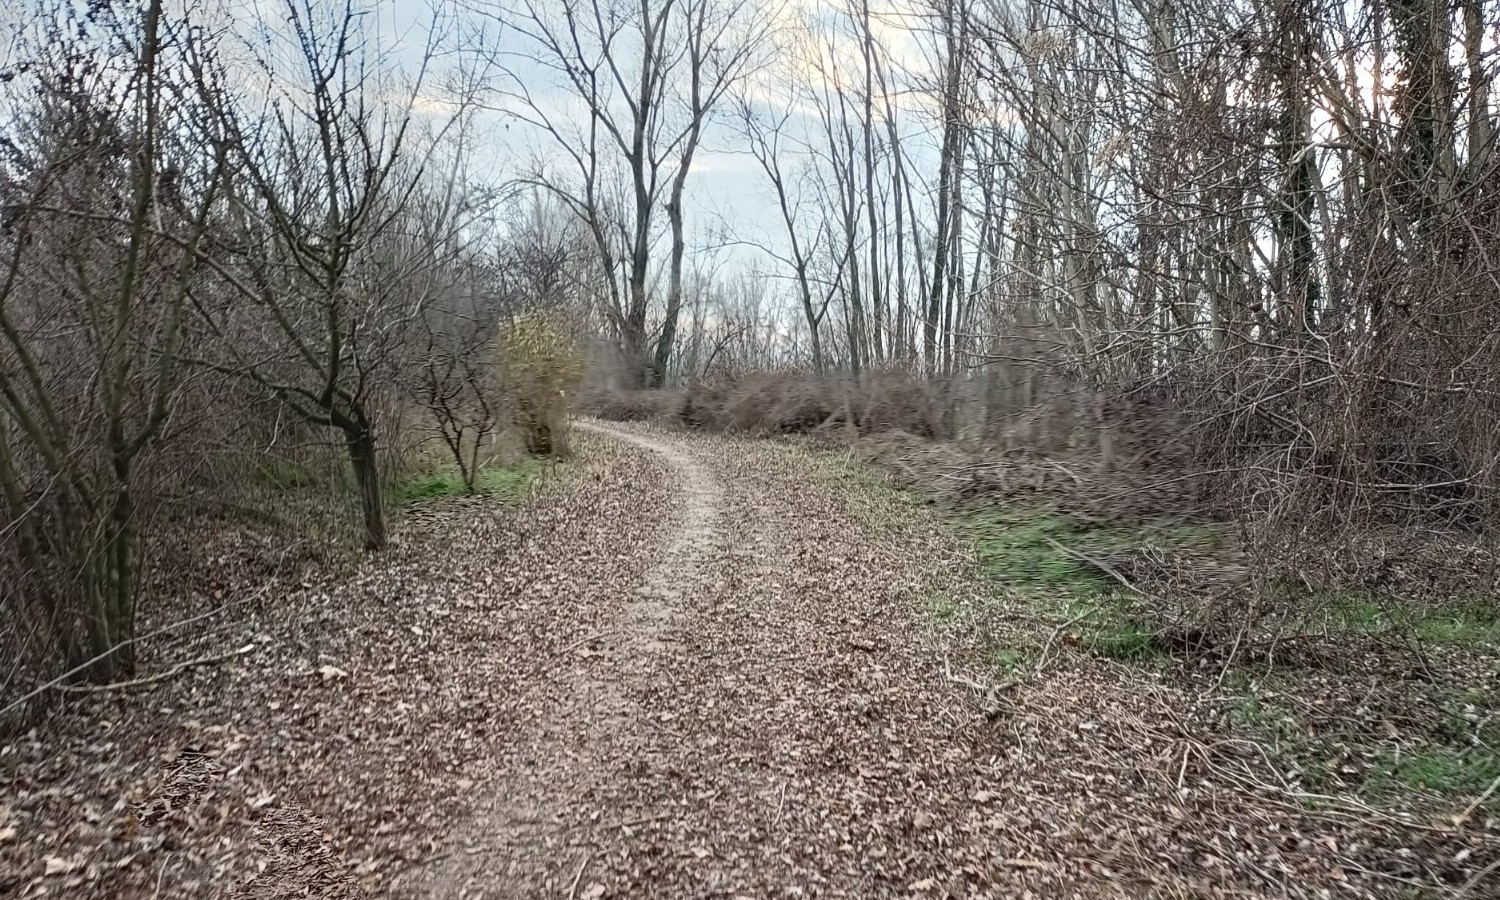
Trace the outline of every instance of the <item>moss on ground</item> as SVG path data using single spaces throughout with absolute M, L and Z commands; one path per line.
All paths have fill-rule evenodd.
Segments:
M 543 474 L 544 465 L 537 460 L 527 459 L 513 466 L 484 468 L 477 479 L 473 493 L 507 502 L 518 502 L 528 496 Z M 458 471 L 448 469 L 410 477 L 396 484 L 392 492 L 393 501 L 398 505 L 407 505 L 420 501 L 468 495 L 470 491 Z
M 994 504 L 971 511 L 961 519 L 960 527 L 973 542 L 981 567 L 999 585 L 1021 598 L 1040 616 L 1071 623 L 1086 646 L 1101 655 L 1125 661 L 1156 661 L 1165 655 L 1155 627 L 1137 613 L 1136 598 L 1088 559 L 1145 547 L 1175 550 L 1209 550 L 1223 547 L 1224 535 L 1218 526 L 1160 522 L 1099 524 L 1069 516 L 1047 504 Z

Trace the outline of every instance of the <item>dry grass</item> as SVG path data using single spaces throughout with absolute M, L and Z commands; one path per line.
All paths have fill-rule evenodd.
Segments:
M 696 385 L 676 391 L 606 392 L 589 398 L 583 408 L 607 421 L 647 421 L 676 424 L 695 429 L 757 435 L 816 434 L 841 429 L 862 434 L 901 431 L 933 439 L 946 433 L 944 400 L 938 387 L 900 372 L 872 373 L 854 384 L 846 380 L 816 377 L 800 371 L 754 373 L 738 379 Z

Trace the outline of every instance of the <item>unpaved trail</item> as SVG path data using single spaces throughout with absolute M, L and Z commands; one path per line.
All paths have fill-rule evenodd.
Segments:
M 866 470 L 804 444 L 683 434 L 630 425 L 586 425 L 567 470 L 522 506 L 481 498 L 420 504 L 399 517 L 390 551 L 333 565 L 311 556 L 277 579 L 272 537 L 228 531 L 206 546 L 200 569 L 226 581 L 205 585 L 197 602 L 214 604 L 221 589 L 249 599 L 223 613 L 216 626 L 149 647 L 152 672 L 239 646 L 252 650 L 130 691 L 83 695 L 40 727 L 0 747 L 0 896 L 137 900 L 337 898 L 560 900 L 715 898 L 1307 897 L 1494 896 L 1489 884 L 1463 885 L 1475 872 L 1500 871 L 1489 821 L 1403 825 L 1388 815 L 1304 795 L 1255 748 L 1217 725 L 1215 707 L 1150 667 L 1121 665 L 1090 655 L 1018 599 L 998 595 L 975 570 L 972 550 L 917 498 L 892 491 Z M 1413 884 L 1448 888 L 1413 895 Z
M 1008 679 L 936 611 L 991 605 L 964 549 L 914 500 L 852 478 L 827 458 L 795 446 L 589 425 L 592 434 L 665 463 L 659 520 L 641 508 L 638 521 L 656 540 L 634 544 L 649 558 L 640 578 L 598 595 L 580 658 L 567 658 L 549 689 L 547 710 L 519 733 L 502 736 L 508 759 L 475 791 L 486 797 L 448 839 L 449 853 L 410 889 L 413 896 L 478 898 L 1314 896 L 1334 884 L 1353 896 L 1380 896 L 1354 882 L 1332 818 L 1302 817 L 1265 799 L 1238 747 L 1216 747 L 1189 722 L 1194 701 L 1136 673 L 1121 691 L 1122 669 L 1064 658 L 1042 679 Z
M 723 495 L 718 483 L 708 469 L 691 454 L 672 442 L 612 430 L 602 426 L 585 423 L 580 427 L 621 440 L 660 455 L 669 465 L 684 502 L 677 520 L 670 525 L 671 536 L 659 562 L 651 569 L 646 583 L 627 606 L 619 635 L 623 650 L 635 649 L 634 661 L 642 661 L 662 649 L 662 632 L 677 613 L 684 598 L 703 588 L 705 569 L 718 538 L 718 521 L 722 513 Z
M 655 745 L 674 734 L 659 710 L 644 707 L 639 699 L 661 674 L 662 657 L 679 644 L 674 632 L 683 615 L 683 605 L 704 592 L 711 555 L 719 547 L 723 494 L 716 479 L 696 457 L 673 442 L 585 423 L 581 427 L 656 455 L 667 463 L 671 490 L 679 505 L 665 529 L 642 583 L 617 600 L 617 609 L 607 610 L 600 627 L 568 646 L 596 664 L 571 672 L 528 749 L 532 763 L 517 771 L 502 772 L 483 789 L 494 795 L 479 802 L 476 813 L 449 839 L 455 846 L 441 864 L 422 877 L 418 892 L 434 897 L 474 898 L 574 896 L 593 856 L 585 849 L 579 859 L 575 820 L 593 796 L 608 788 L 607 780 L 647 768 L 659 753 Z M 565 864 L 577 861 L 574 878 L 564 886 Z M 629 829 L 628 819 L 611 826 Z

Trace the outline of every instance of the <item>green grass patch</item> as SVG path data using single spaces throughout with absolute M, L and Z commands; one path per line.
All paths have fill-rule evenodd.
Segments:
M 484 469 L 479 479 L 479 487 L 483 492 L 513 502 L 520 500 L 527 496 L 543 474 L 543 464 L 533 459 L 528 459 L 513 467 L 499 467 Z
M 1333 621 L 1331 631 L 1338 633 L 1377 633 L 1388 630 L 1397 624 L 1388 613 L 1385 607 L 1367 598 L 1357 595 L 1337 595 L 1330 606 Z
M 1495 694 L 1478 688 L 1446 692 L 1436 687 L 1428 697 L 1407 696 L 1401 701 L 1401 709 L 1439 708 L 1432 716 L 1397 715 L 1401 727 L 1391 728 L 1384 714 L 1351 707 L 1335 716 L 1322 707 L 1325 698 L 1298 673 L 1286 669 L 1255 677 L 1236 669 L 1226 679 L 1228 724 L 1261 743 L 1287 774 L 1305 788 L 1320 793 L 1351 792 L 1373 803 L 1397 800 L 1415 793 L 1457 802 L 1481 795 L 1500 775 L 1500 725 Z
M 1368 596 L 1355 592 L 1336 591 L 1325 594 L 1285 597 L 1284 602 L 1287 609 L 1303 611 L 1299 626 L 1305 633 L 1328 635 L 1367 635 L 1384 633 L 1412 625 L 1413 610 L 1402 605 L 1380 602 Z
M 1414 629 L 1417 637 L 1427 643 L 1474 647 L 1500 647 L 1500 603 L 1492 598 L 1487 600 L 1476 599 L 1456 601 L 1429 610 L 1416 622 Z
M 1108 622 L 1105 626 L 1097 628 L 1086 639 L 1086 646 L 1100 655 L 1125 662 L 1143 662 L 1163 659 L 1169 655 L 1155 630 L 1124 622 Z
M 1352 634 L 1358 635 L 1407 634 L 1426 645 L 1479 648 L 1500 646 L 1500 602 L 1490 598 L 1467 598 L 1437 604 L 1408 602 L 1386 598 L 1378 599 L 1356 592 L 1333 592 L 1327 594 L 1288 598 L 1287 603 L 1306 610 L 1303 627 L 1308 633 L 1329 635 Z
M 1096 524 L 1062 514 L 1051 506 L 1039 504 L 1007 504 L 987 507 L 969 514 L 961 524 L 974 541 L 981 564 L 992 577 L 1023 591 L 1052 590 L 1085 597 L 1114 592 L 1118 587 L 1109 577 L 1080 558 L 1141 547 L 1212 550 L 1223 546 L 1225 538 L 1220 526 L 1172 523 Z
M 1366 777 L 1366 792 L 1378 795 L 1397 791 L 1412 790 L 1445 797 L 1463 797 L 1481 795 L 1500 775 L 1500 753 L 1487 748 L 1439 746 L 1413 752 L 1383 751 L 1376 757 L 1371 774 Z
M 924 599 L 923 606 L 924 615 L 928 622 L 934 625 L 945 627 L 950 627 L 958 624 L 964 615 L 964 605 L 949 597 L 941 595 L 930 595 Z
M 1235 726 L 1259 732 L 1273 731 L 1282 719 L 1275 707 L 1253 692 L 1235 697 L 1229 709 L 1229 721 Z
M 1081 636 L 1085 647 L 1098 655 L 1126 662 L 1145 662 L 1163 659 L 1169 655 L 1160 640 L 1157 630 L 1140 621 L 1132 609 L 1133 598 L 1117 591 L 1109 591 L 1096 594 L 1086 599 L 1075 599 L 1065 604 L 1061 614 L 1074 623 L 1074 628 Z
M 458 473 L 446 471 L 413 476 L 398 483 L 392 492 L 393 498 L 399 506 L 425 500 L 464 495 L 469 491 Z
M 517 502 L 528 495 L 543 472 L 543 464 L 531 458 L 516 465 L 507 467 L 491 467 L 483 469 L 476 481 L 474 493 L 508 502 Z M 393 499 L 399 506 L 441 498 L 464 496 L 470 493 L 459 472 L 449 469 L 410 477 L 398 483 L 392 492 Z
M 989 646 L 983 653 L 985 661 L 999 671 L 1005 674 L 1014 674 L 1027 666 L 1028 657 L 1025 652 L 1016 648 L 997 646 Z
M 1132 595 L 1087 559 L 1142 547 L 1212 550 L 1224 546 L 1223 530 L 1215 526 L 1177 523 L 1099 524 L 1068 516 L 1044 504 L 1006 504 L 981 508 L 962 519 L 961 527 L 974 543 L 980 563 L 988 575 L 1030 604 L 1035 613 L 1050 618 L 1073 622 L 1089 650 L 1114 659 L 1138 662 L 1156 660 L 1166 656 L 1155 629 L 1138 616 Z
M 1086 531 L 1075 522 L 1048 509 L 998 506 L 984 509 L 970 515 L 964 524 L 973 537 L 980 562 L 988 574 L 1010 586 L 1024 590 L 1050 589 L 1077 595 L 1093 596 L 1110 587 L 1100 574 L 1089 569 L 1054 546 L 1053 542 L 1066 547 L 1080 544 Z

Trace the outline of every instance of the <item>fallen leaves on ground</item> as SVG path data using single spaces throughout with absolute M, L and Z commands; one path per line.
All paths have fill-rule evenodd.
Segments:
M 0 895 L 92 897 L 494 896 L 499 897 L 1389 897 L 1422 885 L 1457 889 L 1500 861 L 1494 822 L 1415 822 L 1291 793 L 1253 747 L 1219 733 L 1197 697 L 1153 674 L 1064 649 L 1044 674 L 1003 688 L 979 665 L 968 633 L 922 623 L 922 605 L 935 595 L 994 605 L 967 552 L 921 506 L 826 477 L 814 452 L 796 444 L 677 435 L 629 427 L 626 438 L 586 436 L 567 483 L 517 510 L 477 500 L 418 505 L 402 519 L 392 551 L 348 565 L 303 565 L 278 577 L 277 588 L 150 649 L 144 672 L 254 642 L 256 650 L 137 689 L 79 695 L 0 754 Z M 216 535 L 214 554 L 264 559 L 276 542 L 248 535 Z M 249 564 L 226 596 L 258 591 L 267 567 Z

